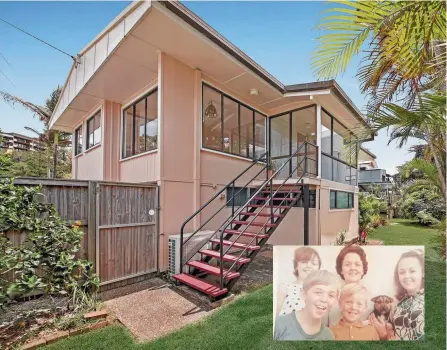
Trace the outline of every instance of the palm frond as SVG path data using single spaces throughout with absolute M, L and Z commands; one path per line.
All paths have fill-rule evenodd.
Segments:
M 30 102 L 26 101 L 19 97 L 15 96 L 3 91 L 0 91 L 0 97 L 2 97 L 5 102 L 11 105 L 13 105 L 17 103 L 21 105 L 25 108 L 37 115 L 38 115 L 39 119 L 45 123 L 46 124 L 48 123 L 51 117 L 51 113 L 47 108 L 39 106 Z

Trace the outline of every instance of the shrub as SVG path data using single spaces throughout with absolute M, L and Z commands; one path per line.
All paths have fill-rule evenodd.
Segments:
M 335 239 L 334 245 L 339 246 L 340 246 L 344 245 L 346 236 L 346 230 L 343 229 L 339 231 L 336 236 L 336 241 Z
M 381 226 L 382 220 L 381 216 L 376 214 L 371 217 L 371 225 L 373 228 L 377 228 L 377 227 Z
M 61 219 L 53 205 L 37 203 L 34 199 L 42 188 L 38 187 L 29 188 L 14 185 L 12 180 L 1 180 L 0 185 L 0 232 L 4 232 L 0 236 L 0 306 L 20 297 L 25 296 L 32 292 L 37 291 L 47 294 L 69 294 L 74 302 L 80 292 L 90 291 L 97 288 L 99 284 L 98 278 L 93 272 L 92 263 L 85 260 L 75 258 L 75 253 L 80 250 L 81 242 L 84 233 L 77 224 L 69 225 Z M 15 231 L 26 236 L 22 244 L 13 246 L 4 233 L 8 231 Z M 14 270 L 14 278 L 12 282 L 6 275 Z
M 422 211 L 430 215 L 436 219 L 441 220 L 445 217 L 446 213 L 445 201 L 444 201 L 443 197 L 434 191 L 426 188 L 423 188 L 416 191 L 411 191 L 405 194 L 405 195 L 398 203 L 400 215 L 404 218 L 413 219 L 418 218 L 417 214 Z
M 419 211 L 416 216 L 420 224 L 427 226 L 430 226 L 441 223 L 437 219 L 433 217 L 429 214 L 424 211 Z
M 381 207 L 385 206 L 386 208 L 386 203 L 378 198 L 371 194 L 366 195 L 363 193 L 359 193 L 359 234 L 363 231 L 368 232 L 372 228 L 377 227 L 381 224 L 380 219 L 380 213 Z

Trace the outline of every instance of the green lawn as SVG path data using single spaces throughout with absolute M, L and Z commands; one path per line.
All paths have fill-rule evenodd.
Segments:
M 45 348 L 46 350 L 91 349 L 119 350 L 132 349 L 265 349 L 332 349 L 358 349 L 360 345 L 353 342 L 338 342 L 329 344 L 324 342 L 277 342 L 272 340 L 272 286 L 268 285 L 222 308 L 205 320 L 185 328 L 177 332 L 150 343 L 138 344 L 127 330 L 119 326 L 110 327 L 94 332 L 67 339 Z M 426 341 L 417 343 L 387 342 L 377 342 L 363 343 L 361 348 L 370 349 L 445 349 L 446 336 L 445 331 L 445 264 L 437 259 L 434 251 L 429 248 L 429 240 L 437 231 L 420 227 L 413 222 L 406 220 L 393 220 L 398 224 L 376 229 L 370 238 L 383 240 L 387 245 L 427 245 L 426 278 Z

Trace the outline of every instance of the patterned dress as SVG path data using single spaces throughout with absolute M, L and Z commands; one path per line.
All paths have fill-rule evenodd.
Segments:
M 401 340 L 424 340 L 424 290 L 413 295 L 407 295 L 397 304 L 393 320 L 397 337 Z
M 280 313 L 280 315 L 284 315 L 304 308 L 304 302 L 301 298 L 302 284 L 292 284 L 294 283 L 286 285 L 287 289 L 287 293 L 284 300 Z

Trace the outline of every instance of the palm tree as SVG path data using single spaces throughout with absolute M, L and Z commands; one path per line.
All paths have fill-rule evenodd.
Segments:
M 429 89 L 443 92 L 445 85 L 445 77 L 446 5 L 444 1 L 334 1 L 339 6 L 326 10 L 330 14 L 323 18 L 317 27 L 325 32 L 318 39 L 318 45 L 312 57 L 312 65 L 318 79 L 330 79 L 345 71 L 352 58 L 361 52 L 364 57 L 357 74 L 362 92 L 370 95 L 368 106 L 368 114 L 372 114 L 384 103 L 389 102 L 398 97 L 403 100 L 406 107 L 412 106 L 420 92 Z
M 58 131 L 49 129 L 49 122 L 60 96 L 62 90 L 60 86 L 58 86 L 45 101 L 45 106 L 41 106 L 25 100 L 17 96 L 12 95 L 4 91 L 0 91 L 0 97 L 2 97 L 5 102 L 11 105 L 19 104 L 33 113 L 44 123 L 43 133 L 31 127 L 26 127 L 24 128 L 36 134 L 41 142 L 45 145 L 48 150 L 53 149 L 53 163 L 52 167 L 53 171 L 53 177 L 56 177 L 56 170 L 58 151 L 58 146 L 67 146 L 71 143 L 70 139 L 71 135 L 67 133 L 59 133 Z M 48 156 L 48 170 L 51 170 L 50 158 Z

